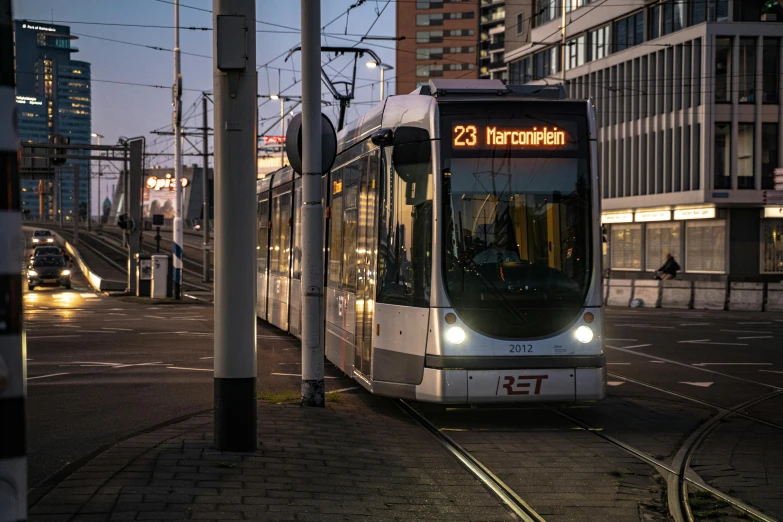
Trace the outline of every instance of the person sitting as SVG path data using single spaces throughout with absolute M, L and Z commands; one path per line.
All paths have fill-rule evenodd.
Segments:
M 494 263 L 521 263 L 521 260 L 517 252 L 505 248 L 497 244 L 492 244 L 489 248 L 481 252 L 474 256 L 473 261 L 475 264 L 480 265 Z
M 664 265 L 657 271 L 662 273 L 662 280 L 670 280 L 676 277 L 677 273 L 680 269 L 679 265 L 674 258 L 671 253 L 667 253 Z

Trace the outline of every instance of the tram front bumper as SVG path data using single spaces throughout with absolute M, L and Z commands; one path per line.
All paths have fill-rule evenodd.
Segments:
M 420 401 L 448 404 L 509 403 L 519 402 L 574 401 L 602 400 L 605 396 L 605 365 L 599 367 L 587 368 L 493 369 L 447 369 L 425 368 L 422 382 L 416 388 L 416 399 Z

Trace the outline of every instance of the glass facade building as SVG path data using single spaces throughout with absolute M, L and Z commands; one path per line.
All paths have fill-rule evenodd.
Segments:
M 78 38 L 70 34 L 70 27 L 19 20 L 15 22 L 14 42 L 17 77 L 17 103 L 20 141 L 50 143 L 55 135 L 67 136 L 72 144 L 91 144 L 91 72 L 90 63 L 74 60 L 73 55 L 79 50 L 71 44 Z M 40 217 L 42 209 L 46 218 L 57 219 L 61 212 L 67 221 L 77 214 L 75 207 L 74 166 L 79 165 L 79 199 L 82 217 L 86 216 L 87 200 L 90 184 L 90 162 L 83 160 L 68 160 L 63 167 L 48 167 L 46 160 L 23 160 L 21 185 L 23 209 L 32 217 Z M 43 188 L 44 202 L 40 197 L 39 192 Z

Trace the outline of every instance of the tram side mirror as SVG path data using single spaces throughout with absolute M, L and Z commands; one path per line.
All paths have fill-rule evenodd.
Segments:
M 429 179 L 431 171 L 431 145 L 430 136 L 427 130 L 419 128 L 400 126 L 394 132 L 392 159 L 394 169 L 398 175 L 406 184 L 406 203 L 410 205 L 416 205 L 426 200 Z
M 382 128 L 371 135 L 371 140 L 374 145 L 381 146 L 387 146 L 393 144 L 394 136 L 394 130 L 387 128 Z

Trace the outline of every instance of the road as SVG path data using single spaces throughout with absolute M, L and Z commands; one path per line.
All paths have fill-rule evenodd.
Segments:
M 683 310 L 611 309 L 607 311 L 605 345 L 608 363 L 608 398 L 598 403 L 570 406 L 532 404 L 509 408 L 445 408 L 421 404 L 414 406 L 439 428 L 475 455 L 549 520 L 569 520 L 575 505 L 590 505 L 592 520 L 622 520 L 630 511 L 651 520 L 665 520 L 667 487 L 650 462 L 669 467 L 684 461 L 706 484 L 777 518 L 783 515 L 783 314 Z M 24 293 L 27 339 L 30 485 L 42 487 L 59 479 L 55 472 L 104 446 L 154 426 L 212 407 L 212 307 L 208 303 L 190 299 L 180 304 L 150 306 L 134 298 L 111 298 L 91 292 L 81 275 L 75 273 L 73 290 L 44 289 Z M 267 397 L 292 398 L 298 393 L 300 352 L 297 340 L 259 321 L 258 326 L 259 393 Z M 694 498 L 698 516 L 731 519 L 731 509 Z M 327 390 L 363 391 L 328 364 Z

